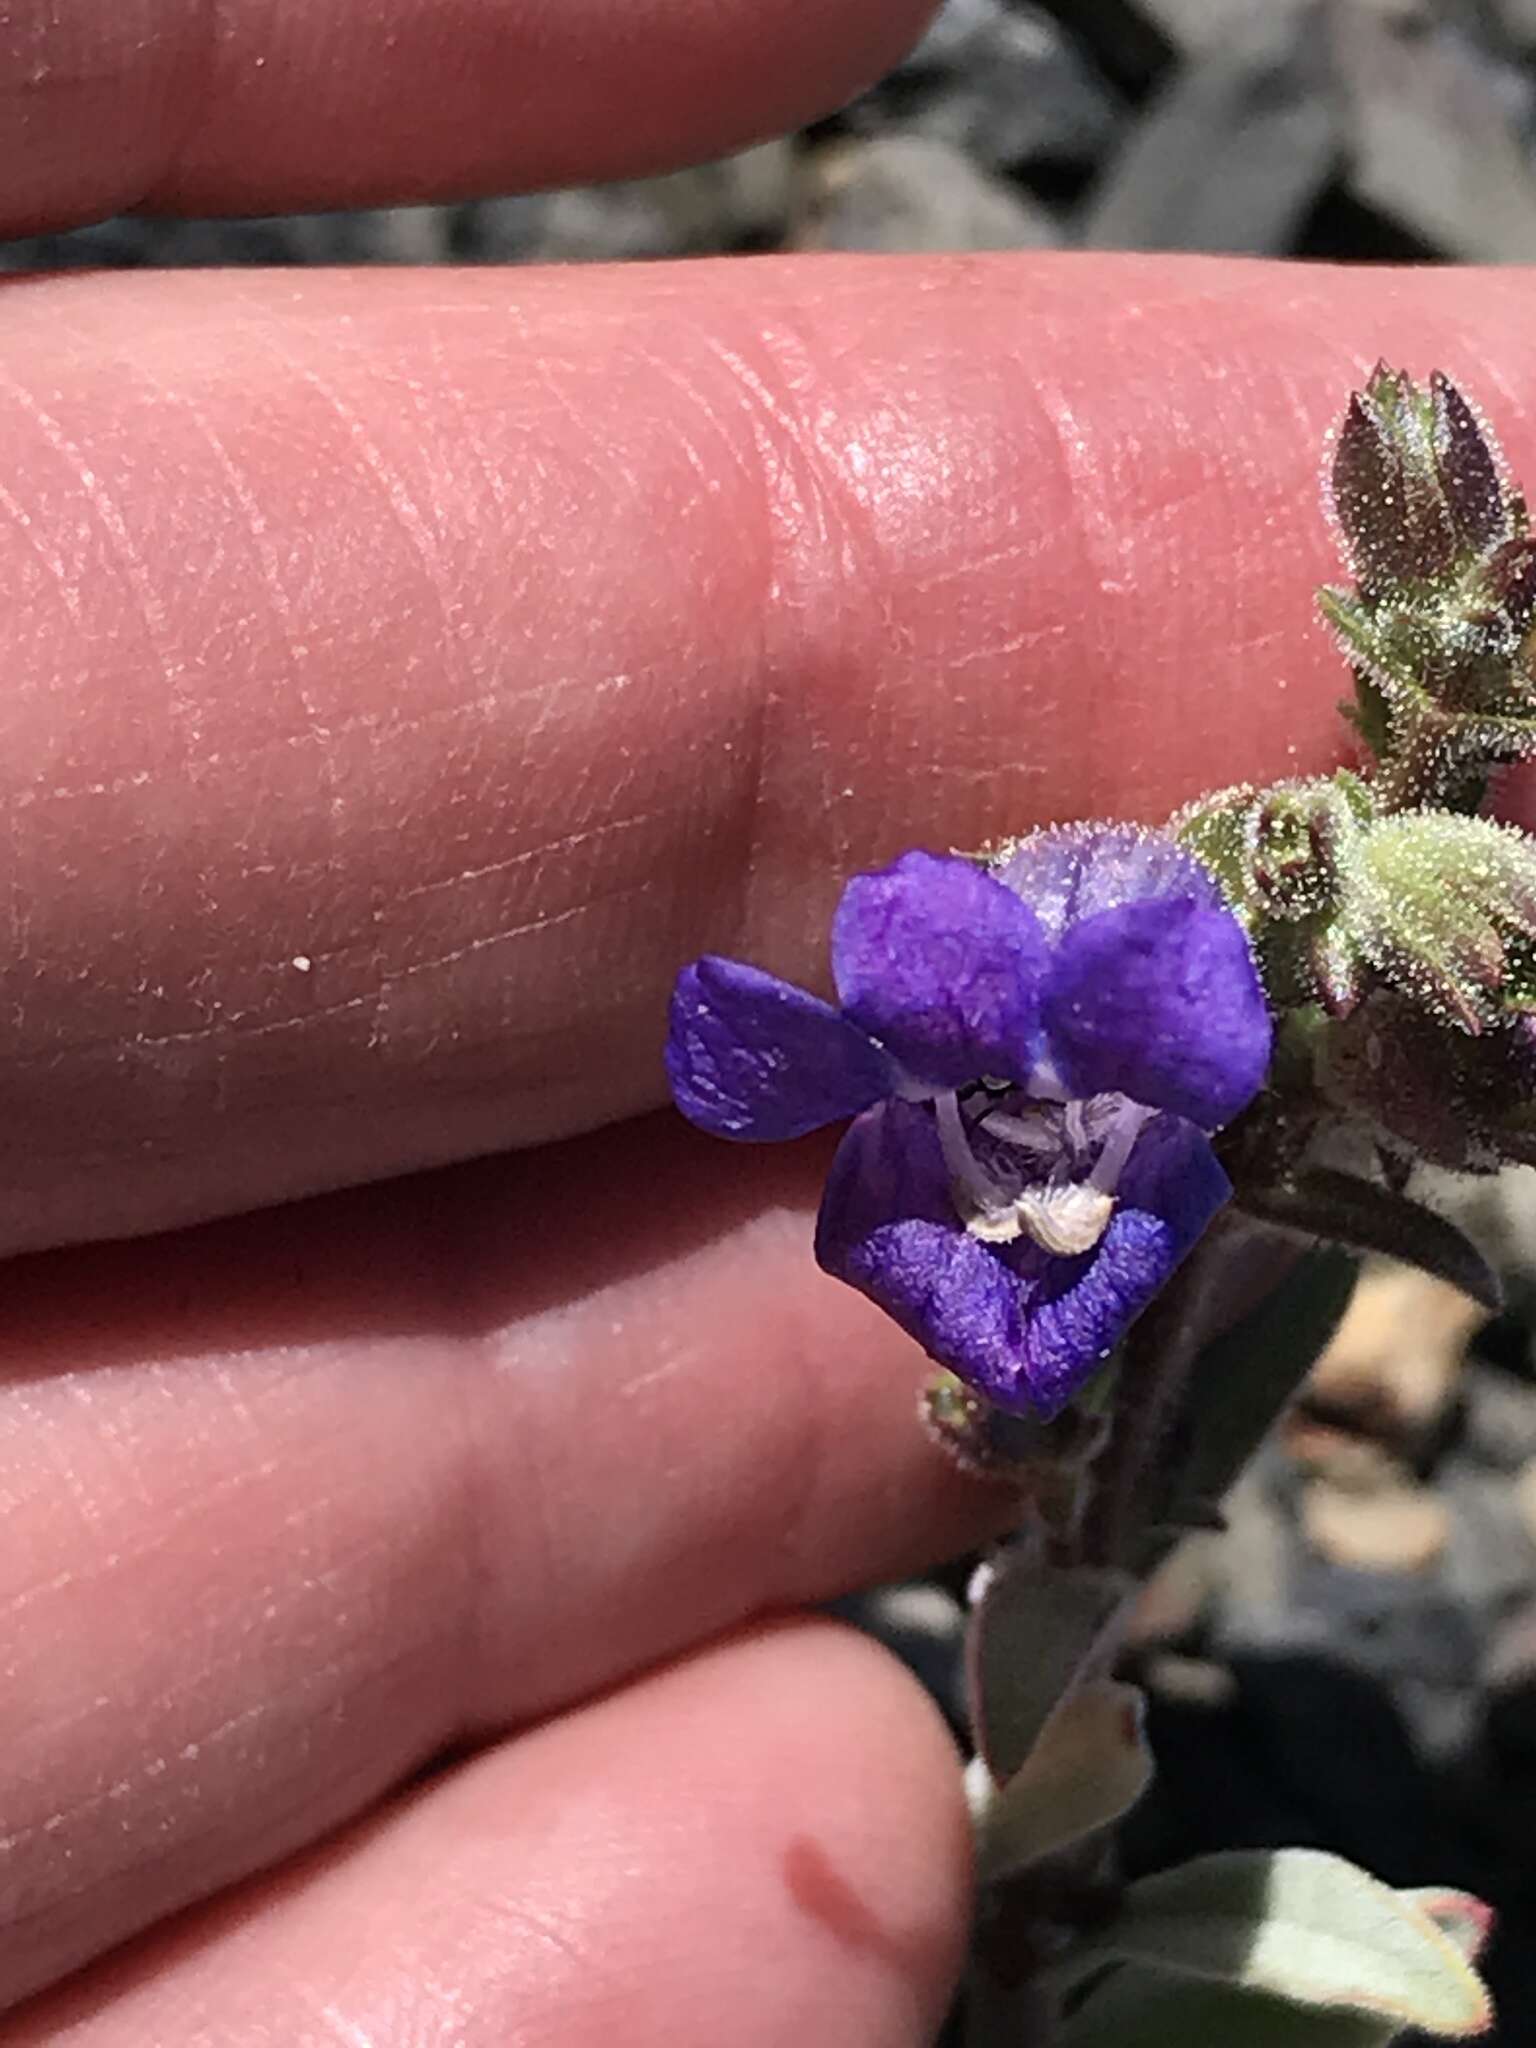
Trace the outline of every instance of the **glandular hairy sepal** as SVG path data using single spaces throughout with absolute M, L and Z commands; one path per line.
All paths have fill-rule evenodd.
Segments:
M 1334 437 L 1329 480 L 1331 506 L 1351 568 L 1365 593 L 1440 581 L 1473 558 L 1525 533 L 1525 504 L 1510 483 L 1507 465 L 1488 424 L 1448 377 L 1437 371 L 1423 387 L 1401 372 L 1379 363 L 1362 391 L 1352 396 Z
M 1362 827 L 1375 817 L 1375 804 L 1366 784 L 1346 770 L 1331 777 L 1282 782 L 1261 791 L 1242 786 L 1217 793 L 1177 814 L 1170 828 L 1200 857 L 1251 930 L 1268 921 L 1299 922 L 1325 912 L 1337 894 L 1340 860 Z
M 1245 922 L 1251 922 L 1255 908 L 1250 890 L 1256 821 L 1260 794 L 1253 785 L 1241 784 L 1215 792 L 1179 810 L 1169 821 L 1168 830 L 1198 857 L 1221 888 L 1229 904 Z
M 1380 979 L 1437 1020 L 1474 1034 L 1491 1028 L 1512 1012 L 1536 1007 L 1532 970 L 1536 955 L 1536 843 L 1519 830 L 1484 819 L 1424 810 L 1381 819 L 1358 834 L 1341 866 L 1338 926 L 1345 941 Z
M 951 1372 L 941 1369 L 926 1380 L 920 1400 L 920 1416 L 929 1434 L 958 1466 L 973 1476 L 998 1482 L 1026 1496 L 1048 1525 L 1058 1518 L 1070 1518 L 1081 1475 L 1103 1447 L 1105 1418 L 1091 1400 L 1077 1401 L 1050 1422 L 1001 1410 Z
M 1431 422 L 1422 396 L 1407 377 L 1379 365 L 1363 392 L 1352 395 L 1337 433 L 1331 471 L 1332 503 L 1352 568 L 1363 589 L 1372 592 L 1403 584 L 1429 581 L 1443 573 L 1456 556 L 1457 530 L 1434 463 Z

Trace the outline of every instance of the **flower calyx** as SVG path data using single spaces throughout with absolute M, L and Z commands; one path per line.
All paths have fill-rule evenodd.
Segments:
M 1381 819 L 1359 835 L 1342 874 L 1338 926 L 1347 951 L 1379 981 L 1407 998 L 1430 1018 L 1476 1036 L 1514 1013 L 1536 1012 L 1536 843 L 1523 832 L 1488 819 L 1424 810 Z
M 1267 788 L 1236 787 L 1190 805 L 1173 819 L 1171 828 L 1206 864 L 1252 937 L 1273 1005 L 1280 1011 L 1315 1001 L 1331 1012 L 1346 1012 L 1363 992 L 1359 969 L 1339 931 L 1338 916 L 1344 881 L 1361 835 L 1379 816 L 1369 785 L 1345 769 L 1330 776 L 1282 782 Z

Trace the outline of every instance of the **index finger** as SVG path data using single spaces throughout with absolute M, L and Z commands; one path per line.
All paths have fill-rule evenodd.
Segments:
M 0 1067 L 0 1240 L 12 1247 L 144 1229 L 587 1127 L 658 1101 L 664 1001 L 678 962 L 710 946 L 815 978 L 828 908 L 846 872 L 911 843 L 967 845 L 1055 817 L 1112 812 L 1153 819 L 1207 783 L 1319 768 L 1336 757 L 1341 665 L 1313 616 L 1312 587 L 1334 567 L 1316 496 L 1320 434 L 1365 364 L 1382 351 L 1458 373 L 1494 412 L 1518 468 L 1533 455 L 1522 274 L 1328 273 L 1186 259 L 963 259 L 936 262 L 776 261 L 579 273 L 121 277 L 12 285 L 0 369 L 7 696 L 0 705 L 0 793 L 9 823 L 11 947 L 0 977 L 11 1032 Z
M 270 212 L 416 201 L 636 174 L 718 154 L 823 113 L 881 74 L 917 36 L 934 0 L 646 0 L 454 0 L 303 0 L 13 0 L 0 16 L 0 227 L 14 234 L 140 207 L 186 212 Z

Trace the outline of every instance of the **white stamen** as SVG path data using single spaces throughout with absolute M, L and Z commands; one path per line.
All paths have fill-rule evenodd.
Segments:
M 1054 1256 L 1079 1256 L 1102 1240 L 1116 1206 L 1115 1190 L 1143 1127 L 1155 1112 L 1120 1097 L 1068 1102 L 1058 1125 L 1054 1112 L 1025 1117 L 983 1107 L 973 1126 L 993 1139 L 1053 1163 L 1052 1179 L 1022 1187 L 1002 1185 L 971 1149 L 971 1131 L 956 1093 L 946 1092 L 934 1096 L 937 1132 L 950 1178 L 952 1200 L 968 1234 L 985 1243 L 1008 1244 L 1026 1236 Z M 1085 1178 L 1069 1179 L 1064 1175 L 1077 1171 L 1102 1137 L 1098 1156 Z
M 1112 1195 L 1144 1126 L 1156 1112 L 1127 1100 L 1107 1133 L 1098 1158 L 1088 1178 L 1088 1186 L 1105 1194 Z
M 1065 1131 L 1068 1145 L 1074 1158 L 1080 1158 L 1087 1151 L 1089 1142 L 1084 1103 L 1080 1100 L 1072 1100 L 1067 1105 L 1065 1115 Z
M 1013 1145 L 1030 1152 L 1053 1157 L 1060 1151 L 1059 1139 L 1043 1119 L 1030 1120 L 1001 1111 L 991 1111 L 983 1117 L 982 1122 L 986 1130 Z
M 945 1162 L 949 1172 L 957 1207 L 969 1230 L 972 1226 L 972 1214 L 981 1219 L 1007 1213 L 1009 1198 L 986 1171 L 971 1151 L 957 1096 L 950 1091 L 935 1098 L 936 1125 Z
M 1102 1239 L 1116 1205 L 1114 1196 L 1083 1182 L 1023 1190 L 1013 1205 L 1022 1227 L 1033 1241 L 1052 1254 L 1071 1256 L 1088 1251 Z

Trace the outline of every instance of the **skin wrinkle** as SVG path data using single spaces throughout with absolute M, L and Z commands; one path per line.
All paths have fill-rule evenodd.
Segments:
M 394 973 L 382 972 L 377 990 L 281 1017 L 248 1024 L 249 1013 L 228 1012 L 204 1024 L 179 1032 L 135 1035 L 133 1046 L 141 1052 L 204 1043 L 215 1037 L 225 1040 L 233 1036 L 253 1039 L 306 1027 L 317 1019 L 340 1014 L 375 1002 L 397 983 L 453 963 L 466 955 L 562 923 L 570 918 L 643 893 L 643 886 L 624 890 L 609 898 L 589 900 L 530 924 L 486 934 L 460 948 L 406 965 Z M 550 853 L 569 851 L 618 831 L 648 824 L 659 814 L 652 812 L 606 823 L 477 869 L 468 870 L 401 892 L 398 901 L 404 903 L 507 872 L 547 857 Z M 67 1049 L 75 1053 L 103 1049 L 118 1043 L 113 1038 L 67 1040 Z M 310 955 L 314 967 L 346 956 L 334 949 Z M 294 971 L 290 961 L 263 963 L 264 971 L 278 973 Z M 45 1056 L 51 1062 L 62 1048 L 55 1047 Z
M 721 470 L 734 474 L 737 486 L 732 533 L 742 535 L 742 511 L 753 513 L 747 544 L 735 552 L 756 565 L 750 621 L 750 663 L 762 680 L 715 748 L 700 748 L 688 812 L 707 814 L 722 755 L 730 761 L 741 793 L 724 835 L 732 855 L 719 864 L 726 883 L 708 921 L 729 938 L 746 928 L 750 879 L 757 870 L 772 749 L 779 663 L 769 625 L 781 587 L 784 549 L 796 536 L 792 519 L 775 519 L 761 412 L 776 420 L 777 412 L 763 386 L 742 381 L 729 354 L 722 358 L 706 329 L 697 336 L 709 359 L 725 371 L 725 378 L 689 377 L 641 340 L 636 355 L 682 403 L 683 430 L 677 439 L 694 478 L 708 477 L 712 500 L 723 491 Z M 710 460 L 706 463 L 688 428 L 699 417 L 709 429 Z M 753 401 L 746 409 L 751 432 L 744 438 L 726 422 L 741 419 L 743 393 Z
M 400 1468 L 415 1471 L 425 1452 L 433 1451 L 429 1498 L 440 1505 L 425 1519 L 397 1504 L 390 1515 L 387 1543 L 404 1549 L 391 1568 L 389 1552 L 358 1550 L 358 1570 L 374 1573 L 374 1592 L 344 1585 L 331 1598 L 289 1609 L 269 1631 L 275 1652 L 282 1650 L 271 1681 L 291 1710 L 263 1745 L 273 1760 L 262 1780 L 261 1854 L 273 1856 L 355 1804 L 377 1795 L 381 1783 L 410 1768 L 412 1750 L 418 1758 L 454 1729 L 503 1725 L 518 1693 L 525 1713 L 535 1705 L 529 1685 L 545 1696 L 571 1679 L 573 1657 L 590 1673 L 591 1654 L 654 1655 L 654 1646 L 636 1637 L 636 1626 L 661 1624 L 674 1646 L 698 1626 L 726 1619 L 754 1594 L 719 1572 L 717 1561 L 724 1553 L 748 1558 L 748 1580 L 762 1574 L 789 1599 L 809 1584 L 825 1584 L 827 1545 L 795 1532 L 787 1561 L 783 1545 L 785 1474 L 806 1468 L 799 1432 L 821 1425 L 824 1456 L 846 1455 L 851 1415 L 836 1410 L 853 1396 L 837 1396 L 829 1414 L 827 1389 L 808 1378 L 806 1394 L 785 1415 L 765 1381 L 781 1382 L 783 1373 L 764 1373 L 764 1360 L 748 1358 L 741 1365 L 761 1387 L 753 1403 L 762 1415 L 723 1456 L 702 1454 L 695 1440 L 698 1407 L 716 1373 L 708 1356 L 697 1357 L 693 1372 L 653 1386 L 645 1440 L 647 1473 L 658 1459 L 679 1469 L 679 1486 L 706 1490 L 705 1528 L 694 1528 L 687 1543 L 656 1519 L 657 1502 L 650 1503 L 632 1534 L 635 1550 L 608 1560 L 619 1573 L 617 1582 L 570 1569 L 583 1546 L 572 1538 L 591 1524 L 580 1502 L 588 1484 L 607 1491 L 600 1472 L 618 1473 L 613 1460 L 617 1445 L 590 1404 L 590 1386 L 603 1383 L 607 1368 L 590 1354 L 595 1336 L 630 1320 L 629 1298 L 595 1299 L 577 1314 L 562 1302 L 567 1319 L 555 1352 L 542 1362 L 523 1337 L 506 1356 L 521 1360 L 514 1380 L 481 1371 L 482 1343 L 473 1333 L 480 1314 L 494 1315 L 497 1329 L 507 1327 L 505 1292 L 519 1274 L 544 1273 L 550 1246 L 524 1242 L 526 1226 L 488 1236 L 487 1200 L 467 1189 L 464 1202 L 428 1204 L 426 1214 L 441 1217 L 425 1239 L 411 1231 L 412 1287 L 434 1303 L 451 1305 L 456 1327 L 471 1326 L 451 1350 L 438 1350 L 436 1342 L 414 1359 L 359 1355 L 354 1389 L 383 1428 L 407 1386 L 422 1388 L 434 1418 L 430 1432 L 414 1423 L 393 1451 L 381 1455 L 369 1442 L 337 1444 L 342 1473 L 356 1500 L 399 1493 Z M 787 1305 L 777 1266 L 764 1266 L 768 1251 L 799 1261 L 806 1221 L 788 1211 L 768 1217 L 770 1241 L 740 1248 L 738 1277 L 727 1288 L 759 1337 L 777 1316 L 797 1366 L 811 1355 L 804 1329 L 826 1341 L 830 1304 L 805 1305 L 783 1321 Z M 434 1594 L 418 1608 L 434 1622 L 430 1640 L 417 1635 L 396 1650 L 403 1658 L 399 1683 L 382 1688 L 376 1651 L 347 1671 L 343 1656 L 354 1655 L 359 1615 L 377 1617 L 368 1623 L 376 1642 L 394 1642 L 400 1609 L 395 1591 L 402 1572 L 414 1582 L 418 1566 L 410 1561 L 425 1541 L 438 1561 L 429 1574 L 425 1560 L 418 1568 Z M 247 1292 L 253 1301 L 271 1300 L 273 1273 L 260 1257 L 252 1264 L 237 1232 L 226 1257 L 240 1278 L 225 1302 L 217 1258 L 207 1274 L 208 1299 L 219 1304 L 217 1326 L 245 1327 Z M 227 1830 L 221 1864 L 214 1845 L 191 1857 L 183 1833 L 197 1816 L 181 1806 L 154 1884 L 189 1883 L 202 1887 L 228 1880 L 231 1839 Z M 226 1640 L 201 1652 L 202 1671 L 191 1701 L 233 1700 L 223 1716 L 240 1710 L 240 1643 L 248 1634 L 243 1625 L 231 1640 L 232 1615 L 223 1625 Z M 173 1499 L 185 1500 L 185 1430 L 167 1413 L 157 1442 L 141 1442 L 138 1465 L 159 1498 L 169 1478 L 175 1480 Z M 466 1473 L 461 1453 L 441 1432 L 444 1372 L 460 1372 L 480 1410 L 467 1427 L 486 1478 Z M 220 1528 L 257 1530 L 274 1527 L 290 1548 L 295 1521 L 325 1523 L 333 1513 L 328 1501 L 306 1496 L 285 1514 L 253 1497 L 248 1508 L 216 1517 Z M 545 1170 L 534 1177 L 542 1200 L 556 1205 L 546 1227 L 591 1284 L 591 1248 L 574 1241 L 560 1219 L 562 1205 L 577 1197 L 589 1213 L 592 1196 L 581 1171 L 561 1196 L 559 1167 L 552 1185 Z M 403 1248 L 388 1233 L 344 1232 L 375 1296 L 382 1276 L 401 1271 Z M 646 1321 L 666 1329 L 704 1330 L 708 1321 L 695 1313 L 685 1287 L 682 1297 L 669 1301 L 665 1288 L 651 1295 Z M 656 1603 L 637 1602 L 633 1590 L 661 1556 L 666 1559 L 682 1610 L 662 1617 Z M 315 1545 L 307 1540 L 287 1570 L 290 1584 L 319 1584 L 325 1567 L 338 1568 L 345 1555 L 333 1533 L 319 1573 L 302 1555 Z M 497 1560 L 495 1572 L 483 1574 L 466 1560 L 465 1527 L 455 1516 L 472 1511 L 485 1517 L 482 1551 Z M 142 1645 L 141 1621 L 132 1603 L 153 1593 L 130 1573 L 121 1579 L 123 1641 Z M 555 1492 L 550 1506 L 530 1515 L 527 1486 L 518 1482 L 515 1447 L 521 1444 L 541 1487 L 547 1472 Z M 291 1382 L 285 1401 L 323 1389 L 342 1361 L 318 1356 Z M 120 1696 L 120 1650 L 97 1632 L 98 1689 Z M 59 1911 L 28 1929 L 27 1958 L 59 1955 Z M 307 1645 L 324 1612 L 334 1605 L 340 1638 L 337 1655 L 316 1660 Z M 124 1893 L 108 1884 L 91 1896 L 91 1925 L 120 1924 Z M 900 1501 L 899 1525 L 910 1525 L 931 1473 L 917 1486 L 914 1474 L 887 1492 L 889 1501 Z M 354 1715 L 330 1731 L 320 1727 L 316 1699 L 324 1707 L 332 1690 L 354 1701 Z M 200 1467 L 217 1474 L 220 1446 L 207 1427 L 197 1437 Z M 715 1213 L 719 1198 L 680 1189 L 676 1197 L 688 1212 Z M 140 1867 L 130 1895 L 134 1905 L 154 1911 L 157 1895 Z M 201 1385 L 195 1353 L 184 1362 L 180 1377 L 185 1399 L 193 1399 Z M 300 1243 L 309 1243 L 316 1226 L 297 1217 L 277 1220 Z M 595 1598 L 609 1611 L 606 1623 L 582 1623 L 582 1597 Z M 233 1834 L 244 1869 L 255 1852 L 248 1829 Z M 132 1733 L 119 1715 L 106 1734 L 131 1751 Z M 892 1428 L 907 1436 L 908 1398 L 894 1402 Z M 590 1217 L 598 1246 L 613 1241 L 603 1213 Z M 463 1675 L 464 1697 L 453 1698 L 454 1673 L 476 1659 L 483 1668 Z M 196 1765 L 198 1782 L 217 1770 L 218 1758 L 205 1752 Z M 139 1814 L 141 1829 L 174 1817 L 169 1808 Z M 549 1570 L 538 1558 L 537 1541 L 562 1560 L 560 1571 Z M 120 1305 L 128 1330 L 138 1313 L 131 1288 Z M 558 1597 L 570 1618 L 552 1626 L 548 1602 Z M 478 1635 L 460 1603 L 477 1594 Z M 362 1417 L 351 1402 L 342 1403 L 353 1435 Z M 631 1353 L 622 1334 L 613 1344 L 613 1364 Z M 237 1424 L 241 1444 L 248 1434 L 244 1424 L 224 1411 L 221 1426 Z M 349 1760 L 345 1784 L 338 1790 L 337 1757 Z M 290 1474 L 296 1491 L 305 1488 L 305 1471 L 298 1467 Z M 609 1163 L 622 1180 L 623 1156 L 616 1153 Z M 187 1697 L 184 1684 L 166 1688 L 167 1696 Z M 278 1809 L 292 1817 L 291 1828 L 278 1826 Z M 305 1671 L 305 1685 L 296 1696 L 293 1676 Z M 552 1529 L 557 1498 L 563 1534 Z M 655 1138 L 644 1149 L 655 1171 Z M 99 1383 L 103 1396 L 125 1381 Z M 124 1291 L 109 1282 L 107 1294 L 118 1300 Z M 843 1509 L 837 1526 L 846 1532 L 850 1515 Z M 208 1799 L 216 1798 L 220 1777 L 209 1784 Z M 550 1532 L 533 1541 L 539 1519 Z M 508 1248 L 521 1248 L 521 1259 L 509 1262 Z M 202 1340 L 219 1348 L 215 1329 Z M 295 1747 L 298 1729 L 306 1730 L 304 1746 Z M 861 1435 L 867 1440 L 872 1418 L 865 1417 Z M 586 1393 L 579 1381 L 595 1368 Z M 179 1283 L 169 1274 L 164 1282 L 174 1291 Z M 289 1427 L 298 1427 L 304 1418 L 292 1414 Z M 570 1166 L 582 1164 L 579 1146 Z
M 9 392 L 55 457 L 65 466 L 107 539 L 138 607 L 138 622 L 153 656 L 174 692 L 178 665 L 169 652 L 165 609 L 149 578 L 143 555 L 133 542 L 127 522 L 80 447 L 22 382 L 7 373 L 0 361 L 0 389 Z M 82 611 L 79 587 L 74 588 L 74 603 L 66 603 L 73 623 L 78 623 Z
M 138 1717 L 144 1727 L 163 1730 L 179 1719 L 196 1731 L 170 1754 L 151 1754 L 125 1776 L 53 1809 L 46 1818 L 0 1839 L 0 1853 L 9 1857 L 37 1842 L 43 1851 L 25 1904 L 26 1879 L 8 1878 L 7 1944 L 24 1950 L 32 1937 L 57 1944 L 61 1912 L 87 1925 L 92 1898 L 107 1919 L 121 1919 L 123 1882 L 132 1876 L 132 1899 L 161 1899 L 160 1911 L 172 1911 L 204 1889 L 203 1872 L 212 1868 L 211 1887 L 261 1869 L 308 1839 L 313 1829 L 344 1821 L 424 1762 L 440 1744 L 422 1720 L 415 1733 L 396 1726 L 390 1761 L 373 1751 L 358 1760 L 350 1752 L 347 1700 L 362 1682 L 380 1704 L 388 1704 L 396 1671 L 409 1677 L 427 1654 L 440 1676 L 452 1667 L 440 1641 L 401 1646 L 370 1660 L 365 1674 L 354 1670 L 358 1659 L 317 1657 L 285 1688 L 280 1715 L 275 1701 L 259 1701 L 207 1729 L 184 1720 L 186 1696 L 196 1697 L 243 1657 L 241 1651 L 199 1671 L 195 1686 L 183 1679 L 165 1700 L 145 1700 Z M 207 1788 L 246 1781 L 262 1784 L 260 1828 L 246 1827 L 239 1839 L 238 1868 L 231 1868 L 227 1828 L 218 1815 L 225 1796 Z M 92 1830 L 93 1818 L 154 1787 L 153 1853 L 145 1854 L 145 1827 Z M 339 1759 L 320 1788 L 289 1731 L 322 1734 L 327 1722 L 334 1730 L 326 1749 Z M 91 1704 L 99 1726 L 123 1740 L 122 1701 L 102 1697 Z M 254 1725 L 275 1724 L 277 1733 L 248 1757 L 239 1739 Z M 83 1716 L 49 1724 L 55 1750 Z M 88 1848 L 93 1836 L 109 1853 L 73 1859 L 73 1847 Z M 267 1752 L 290 1756 L 274 1779 Z M 128 1933 L 145 1923 L 143 1905 L 138 1905 Z M 211 1861 L 197 1851 L 212 1846 Z M 220 1757 L 234 1743 L 235 1755 Z
M 845 614 L 857 618 L 888 580 L 887 566 L 867 539 L 862 562 L 851 538 L 858 528 L 873 532 L 873 510 L 817 430 L 818 381 L 807 369 L 804 345 L 791 325 L 764 323 L 760 341 L 776 374 L 772 382 L 710 337 L 708 343 L 754 408 L 753 437 L 762 459 L 762 499 L 770 524 L 774 570 L 765 597 L 763 620 L 780 626 L 794 650 L 771 651 L 763 664 L 750 784 L 751 835 L 742 863 L 742 878 L 765 876 L 764 847 L 771 837 L 785 842 L 784 804 L 772 794 L 776 786 L 797 791 L 797 809 L 821 810 L 834 822 L 834 873 L 846 843 L 836 831 L 836 788 L 855 772 L 855 763 L 838 759 L 821 743 L 817 706 L 819 671 L 836 666 L 813 647 L 800 659 L 798 621 L 815 604 L 842 628 Z M 813 777 L 796 741 L 807 742 L 819 757 Z M 792 733 L 785 715 L 791 702 L 795 708 Z M 793 686 L 788 694 L 778 686 L 781 673 Z M 848 602 L 855 591 L 865 599 L 862 607 Z M 759 884 L 771 892 L 771 876 Z
M 441 613 L 442 643 L 450 670 L 461 684 L 478 692 L 482 679 L 472 654 L 466 652 L 462 608 L 436 536 L 395 465 L 390 462 L 355 410 L 340 395 L 327 377 L 288 358 L 294 374 L 316 391 L 335 412 L 419 560 L 426 582 Z
M 221 1761 L 231 1784 L 244 1778 L 261 1785 L 260 1830 L 247 1828 L 242 1836 L 240 1876 L 252 1874 L 308 1839 L 317 1819 L 315 1787 L 294 1791 L 272 1781 L 260 1749 L 246 1771 L 241 1754 L 221 1760 L 218 1748 L 247 1727 L 278 1720 L 270 1702 L 242 1711 L 217 1728 L 178 1744 L 174 1752 L 148 1754 L 133 1774 L 50 1812 L 44 1819 L 0 1838 L 0 1857 L 12 1857 L 40 1839 L 44 1858 L 31 1902 L 8 1879 L 7 1939 L 16 1945 L 29 1929 L 53 1939 L 61 1908 L 81 1919 L 92 1898 L 101 1898 L 103 1914 L 115 1917 L 119 1909 L 112 1894 L 133 1873 L 141 1887 L 153 1882 L 156 1864 L 169 1863 L 182 1870 L 212 1869 L 214 1887 L 228 1880 L 226 1799 L 205 1800 L 202 1790 Z M 331 1724 L 336 1763 L 320 1796 L 327 1809 L 325 1825 L 347 1820 L 429 1757 L 430 1745 L 400 1755 L 394 1772 L 381 1776 L 376 1759 L 357 1764 L 346 1744 L 348 1709 L 336 1683 L 345 1670 L 321 1660 L 299 1681 L 288 1718 L 310 1740 Z M 88 1850 L 92 1819 L 152 1788 L 157 1805 L 151 1825 L 156 1849 L 146 1857 L 142 1835 L 117 1824 L 108 1831 L 112 1852 L 92 1865 Z M 164 1729 L 185 1688 L 178 1687 L 174 1698 L 146 1701 L 141 1716 L 144 1728 Z M 387 1698 L 386 1682 L 404 1658 L 396 1654 L 371 1665 L 366 1679 L 377 1697 Z M 109 1708 L 122 1720 L 119 1704 L 102 1699 L 95 1704 L 105 1714 Z M 60 1887 L 60 1858 L 70 1864 Z M 84 1842 L 69 1838 L 85 1823 Z
M 302 640 L 293 607 L 283 584 L 277 552 L 272 543 L 270 525 L 241 468 L 203 411 L 187 394 L 155 378 L 146 365 L 142 373 L 158 394 L 162 403 L 181 406 L 196 425 L 240 509 L 257 560 L 261 586 L 279 634 L 287 650 L 292 683 L 311 735 L 321 750 L 322 777 L 329 790 L 328 806 L 333 817 L 342 807 L 337 789 L 333 756 L 326 751 L 327 734 L 304 676 L 311 650 Z M 222 0 L 207 0 L 211 22 L 216 18 Z M 294 733 L 289 743 L 300 744 L 302 736 Z

